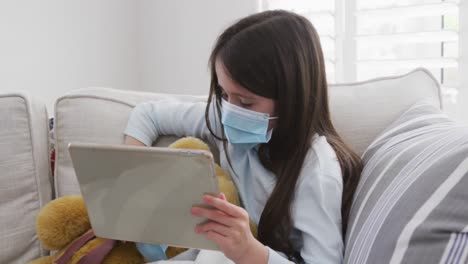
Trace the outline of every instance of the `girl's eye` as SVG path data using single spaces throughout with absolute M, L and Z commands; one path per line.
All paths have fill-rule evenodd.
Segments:
M 252 104 L 250 103 L 246 103 L 240 102 L 241 107 L 248 108 L 252 106 Z

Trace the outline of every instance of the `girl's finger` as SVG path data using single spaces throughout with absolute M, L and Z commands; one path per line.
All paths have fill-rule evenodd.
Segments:
M 214 242 L 221 248 L 226 244 L 226 240 L 227 238 L 218 233 L 214 231 L 208 231 L 204 233 L 205 237 L 210 240 Z
M 218 210 L 214 209 L 210 209 L 199 207 L 193 207 L 191 211 L 192 214 L 199 217 L 203 217 L 208 219 L 230 227 L 235 225 L 235 219 L 234 219 L 230 216 Z
M 230 228 L 224 225 L 220 224 L 216 222 L 211 222 L 211 221 L 206 223 L 197 225 L 195 229 L 195 232 L 198 233 L 205 233 L 209 231 L 213 231 L 225 237 L 227 237 L 230 233 L 231 232 Z
M 203 196 L 203 202 L 216 208 L 227 214 L 236 218 L 243 218 L 245 217 L 245 213 L 243 209 L 228 202 L 219 198 L 208 195 L 204 195 L 206 196 Z
M 225 201 L 227 201 L 227 199 L 224 193 L 220 193 L 220 198 Z

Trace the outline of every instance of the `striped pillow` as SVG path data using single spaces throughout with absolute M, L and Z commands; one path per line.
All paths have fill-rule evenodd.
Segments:
M 438 108 L 420 101 L 409 109 L 382 133 L 368 148 L 363 156 L 364 168 L 361 180 L 355 195 L 346 240 L 345 263 L 468 263 L 468 128 L 449 119 Z

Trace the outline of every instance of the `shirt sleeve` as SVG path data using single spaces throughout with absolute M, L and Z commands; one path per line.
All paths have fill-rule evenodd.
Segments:
M 173 100 L 165 100 L 161 101 L 156 101 L 140 103 L 135 106 L 130 115 L 124 134 L 133 137 L 150 147 L 156 139 L 161 135 L 171 135 L 179 137 L 188 136 L 198 137 L 211 143 L 216 144 L 216 140 L 211 134 L 206 123 L 205 116 L 206 103 L 202 102 L 184 102 Z M 209 119 L 215 133 L 219 136 L 221 127 L 215 116 L 214 107 L 210 107 L 209 115 Z
M 293 206 L 292 216 L 294 224 L 294 228 L 300 235 L 302 242 L 302 246 L 300 253 L 305 263 L 336 264 L 343 262 L 343 253 L 344 247 L 342 235 L 341 200 L 343 187 L 342 186 L 341 170 L 334 154 L 325 153 L 324 158 L 320 159 L 313 149 L 306 158 L 296 189 L 296 194 Z M 286 259 L 283 254 L 277 252 L 269 248 L 269 256 L 268 263 L 273 264 L 294 263 Z

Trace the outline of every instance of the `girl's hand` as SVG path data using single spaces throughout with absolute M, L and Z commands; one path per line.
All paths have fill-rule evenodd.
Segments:
M 252 235 L 249 224 L 249 216 L 245 209 L 234 205 L 227 201 L 225 195 L 221 193 L 220 198 L 208 195 L 203 196 L 203 202 L 215 208 L 216 209 L 208 209 L 194 206 L 190 212 L 194 215 L 212 220 L 206 223 L 197 225 L 195 232 L 199 234 L 203 234 L 207 239 L 214 241 L 227 257 L 237 263 L 267 263 L 268 257 L 268 249 Z

